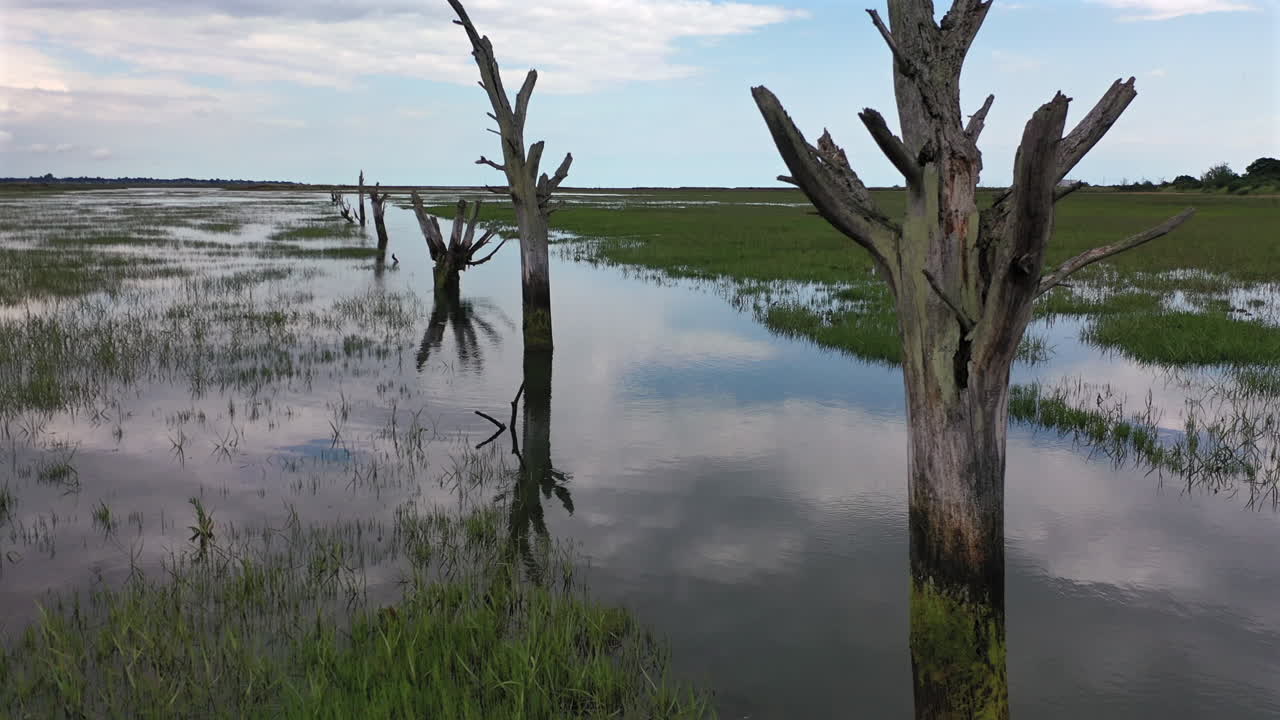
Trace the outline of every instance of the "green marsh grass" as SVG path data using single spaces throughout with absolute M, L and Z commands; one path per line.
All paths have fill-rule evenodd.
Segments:
M 409 717 L 494 718 L 712 717 L 709 697 L 671 679 L 664 647 L 624 611 L 598 605 L 573 578 L 571 558 L 560 551 L 540 554 L 549 572 L 541 585 L 526 581 L 506 539 L 504 506 L 485 506 L 460 514 L 402 506 L 389 530 L 367 525 L 301 528 L 296 518 L 255 538 L 210 540 L 205 552 L 174 553 L 157 579 L 134 569 L 123 587 L 99 586 L 85 597 L 57 598 L 0 653 L 0 703 L 17 718 L 166 717 L 396 718 Z M 403 595 L 389 605 L 370 604 L 361 568 L 372 559 L 359 538 L 374 534 L 383 539 L 379 551 L 402 559 Z
M 1240 320 L 1220 311 L 1209 310 L 1204 312 L 1169 311 L 1108 314 L 1097 318 L 1085 332 L 1085 339 L 1102 347 L 1113 349 L 1132 359 L 1151 364 L 1189 366 L 1238 365 L 1273 366 L 1280 362 L 1280 328 L 1246 320 Z

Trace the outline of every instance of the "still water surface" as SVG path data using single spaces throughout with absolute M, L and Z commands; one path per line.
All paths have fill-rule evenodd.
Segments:
M 714 688 L 723 718 L 910 717 L 904 403 L 899 372 L 775 336 L 703 285 L 653 282 L 622 271 L 556 258 L 552 268 L 556 344 L 552 401 L 552 460 L 569 478 L 572 514 L 553 497 L 543 502 L 551 537 L 576 544 L 589 561 L 585 576 L 595 598 L 626 606 L 670 641 L 675 669 Z M 0 549 L 22 553 L 0 573 L 0 613 L 9 629 L 29 618 L 40 595 L 125 576 L 131 551 L 151 566 L 185 542 L 189 496 L 202 493 L 218 524 L 252 527 L 279 523 L 288 502 L 310 523 L 388 517 L 401 501 L 447 499 L 427 477 L 449 468 L 449 453 L 488 436 L 492 428 L 474 410 L 505 417 L 521 378 L 519 258 L 514 245 L 462 278 L 463 307 L 436 314 L 433 334 L 430 262 L 411 213 L 392 207 L 387 219 L 399 267 L 377 275 L 367 261 L 305 261 L 319 271 L 262 291 L 313 293 L 316 307 L 366 292 L 412 292 L 421 300 L 412 341 L 390 357 L 350 361 L 253 399 L 215 387 L 195 396 L 185 382 L 146 383 L 119 395 L 124 429 L 83 414 L 50 416 L 43 434 L 73 448 L 81 490 L 72 496 L 13 476 L 22 528 L 59 518 L 46 544 L 23 545 L 9 532 L 0 533 Z M 1249 510 L 1241 499 L 1185 490 L 1179 482 L 1093 458 L 1048 430 L 1015 425 L 1010 433 L 1007 503 L 1009 680 L 1015 716 L 1042 718 L 1280 718 L 1280 519 L 1270 507 Z M 351 483 L 333 458 L 332 426 L 338 407 L 347 408 L 341 431 L 354 447 L 386 426 L 390 411 L 430 418 L 440 450 L 425 473 L 386 469 L 381 483 Z M 1102 355 L 1079 343 L 1077 323 L 1039 327 L 1057 349 L 1049 364 L 1017 370 L 1018 379 L 1080 375 L 1144 396 L 1179 401 L 1150 370 Z M 238 203 L 260 214 L 238 237 L 258 240 L 280 217 L 328 210 L 322 196 L 132 191 L 77 196 L 81 211 L 107 215 L 120 205 Z M 142 519 L 105 541 L 89 520 L 99 500 Z M 10 444 L 16 459 L 53 451 L 48 440 L 35 449 Z M 172 439 L 182 426 L 193 450 L 175 458 Z M 232 427 L 240 439 L 231 455 L 213 450 Z M 204 411 L 205 422 L 185 425 L 180 410 Z M 229 261 L 209 261 L 200 272 L 225 272 Z M 394 572 L 381 573 L 385 589 L 394 587 Z M 299 472 L 298 460 L 325 459 Z

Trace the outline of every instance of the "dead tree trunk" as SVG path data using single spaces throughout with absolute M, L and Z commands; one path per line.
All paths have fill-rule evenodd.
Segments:
M 361 169 L 358 180 L 358 213 L 359 225 L 363 228 L 366 224 L 366 220 L 364 196 L 364 175 Z
M 475 259 L 476 254 L 487 245 L 496 234 L 496 230 L 489 229 L 477 240 L 475 235 L 481 204 L 478 200 L 471 207 L 470 219 L 467 218 L 468 204 L 465 200 L 459 200 L 449 243 L 445 244 L 437 219 L 427 212 L 419 194 L 415 190 L 411 194 L 414 211 L 428 247 L 430 256 L 434 263 L 434 282 L 437 292 L 457 290 L 460 272 L 486 262 L 507 242 L 504 237 L 493 250 L 480 259 Z
M 757 86 L 752 92 L 791 175 L 779 178 L 801 187 L 823 217 L 873 256 L 878 272 L 892 288 L 903 347 L 903 371 L 907 397 L 911 600 L 911 643 L 916 712 L 918 718 L 1001 718 L 1009 716 L 1005 661 L 1004 541 L 1003 517 L 1009 373 L 1035 298 L 1086 265 L 1165 234 L 1190 217 L 1190 209 L 1145 234 L 1080 256 L 1043 275 L 1045 248 L 1051 235 L 1055 202 L 1072 190 L 1057 185 L 1101 138 L 1135 96 L 1133 81 L 1115 83 L 1091 112 L 1064 138 L 1063 133 L 1069 99 L 1060 93 L 1036 112 L 1025 127 L 1015 163 L 1013 184 L 988 210 L 978 211 L 974 196 L 982 164 L 977 142 L 992 96 L 964 123 L 959 103 L 959 81 L 963 60 L 990 7 L 990 0 L 955 0 L 939 24 L 929 0 L 889 0 L 889 26 L 871 9 L 871 19 L 891 51 L 901 138 L 893 134 L 879 113 L 867 108 L 859 116 L 879 146 L 907 181 L 908 203 L 901 223 L 885 216 L 828 132 L 810 146 L 770 90 Z
M 536 70 L 530 70 L 517 94 L 514 110 L 503 86 L 497 62 L 489 39 L 479 35 L 459 0 L 448 0 L 459 18 L 455 23 L 464 26 L 473 48 L 473 54 L 481 74 L 481 86 L 487 91 L 493 110 L 490 117 L 496 121 L 502 142 L 503 162 L 499 164 L 483 157 L 476 161 L 504 172 L 516 214 L 521 246 L 523 302 L 523 329 L 526 346 L 533 348 L 552 348 L 551 305 L 549 279 L 548 220 L 553 209 L 550 205 L 551 195 L 567 175 L 572 159 L 568 153 L 552 177 L 538 173 L 544 145 L 542 141 L 532 144 L 526 153 L 523 134 L 528 105 L 537 77 Z M 499 194 L 505 191 L 490 188 Z
M 390 194 L 380 192 L 380 183 L 376 183 L 370 194 L 370 201 L 378 243 L 378 257 L 380 261 L 384 259 L 389 241 L 384 219 L 385 204 Z
M 334 191 L 331 195 L 331 200 L 337 207 L 342 218 L 353 225 L 356 221 L 355 214 L 349 203 L 341 193 Z

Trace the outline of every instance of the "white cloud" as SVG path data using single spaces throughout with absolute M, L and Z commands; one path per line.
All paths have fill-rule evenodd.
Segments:
M 347 7 L 320 6 L 305 14 L 296 6 L 278 4 L 238 16 L 235 7 L 174 8 L 102 10 L 69 2 L 54 8 L 7 8 L 6 27 L 10 42 L 30 42 L 36 38 L 102 57 L 126 62 L 143 71 L 168 73 L 204 73 L 250 82 L 278 81 L 347 88 L 360 76 L 387 74 L 473 84 L 477 77 L 468 42 L 444 3 L 425 7 L 407 3 L 385 7 L 356 0 Z M 689 75 L 697 69 L 674 61 L 678 41 L 742 34 L 804 14 L 776 6 L 704 0 L 548 0 L 534 4 L 518 0 L 472 2 L 471 14 L 479 29 L 491 37 L 510 84 L 517 84 L 526 67 L 535 66 L 546 75 L 539 82 L 551 91 L 580 92 L 631 81 L 658 80 Z M 67 90 L 57 71 L 28 46 L 18 48 L 36 63 L 4 50 L 5 57 L 20 57 L 10 66 L 42 70 L 30 78 L 4 77 L 0 84 L 15 88 Z
M 0 129 L 0 144 L 6 144 L 12 141 L 13 137 L 12 133 Z
M 1165 20 L 1188 15 L 1222 12 L 1233 12 L 1257 10 L 1256 6 L 1246 3 L 1229 0 L 1091 0 L 1112 8 L 1133 11 L 1138 14 L 1121 16 L 1122 20 Z
M 1150 77 L 1162 78 L 1167 76 L 1167 71 L 1162 68 L 1157 68 L 1149 71 L 1145 74 Z
M 49 152 L 50 148 L 47 144 L 41 143 L 37 143 L 29 146 L 28 149 L 29 152 L 38 153 L 44 153 Z
M 69 143 L 60 143 L 54 147 L 54 152 L 62 153 L 70 151 L 74 149 L 74 145 Z
M 110 158 L 113 154 L 111 150 L 104 147 L 96 148 L 90 153 L 90 157 L 96 160 L 104 160 Z

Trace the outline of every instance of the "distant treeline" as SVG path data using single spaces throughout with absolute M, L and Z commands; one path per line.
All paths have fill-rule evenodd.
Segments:
M 127 184 L 140 185 L 222 186 L 242 185 L 246 186 L 261 185 L 287 185 L 292 186 L 305 184 L 288 181 L 272 180 L 271 181 L 216 178 L 212 179 L 129 177 L 108 178 L 83 176 L 79 177 L 55 177 L 51 173 L 41 176 L 33 176 L 24 178 L 12 177 L 0 178 L 0 183 L 21 184 L 75 184 L 79 185 L 90 184 L 113 185 Z
M 1268 157 L 1261 157 L 1249 164 L 1243 174 L 1237 173 L 1225 162 L 1217 164 L 1197 176 L 1186 174 L 1178 176 L 1172 180 L 1152 181 L 1148 179 L 1130 182 L 1126 179 L 1108 187 L 1122 191 L 1189 191 L 1220 192 L 1236 194 L 1280 193 L 1280 160 Z

